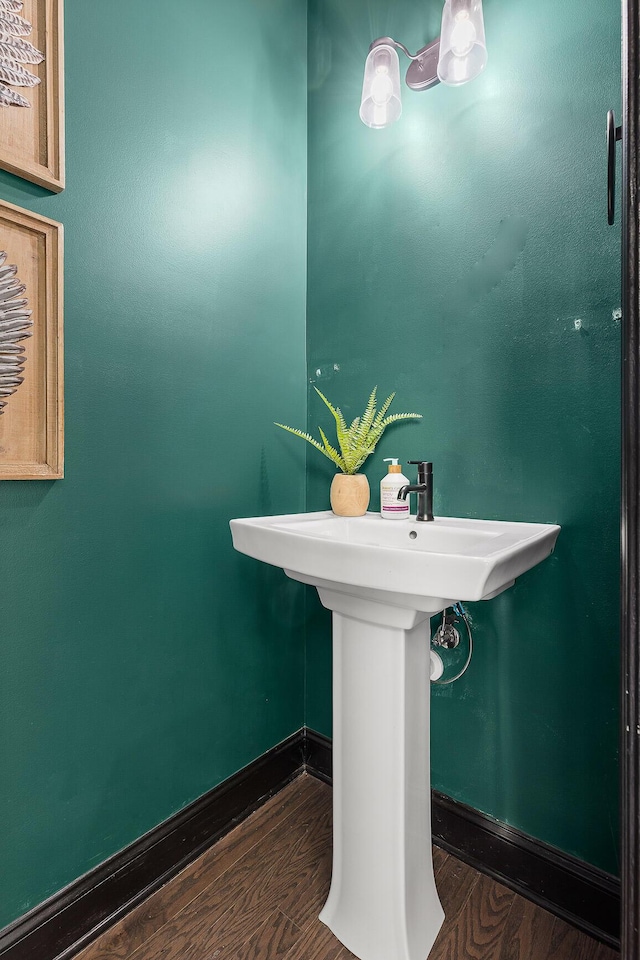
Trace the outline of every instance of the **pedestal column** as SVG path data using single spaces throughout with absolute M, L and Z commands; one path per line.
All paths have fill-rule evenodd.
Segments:
M 429 613 L 410 611 L 319 588 L 322 603 L 333 611 L 333 790 L 334 824 L 333 872 L 329 897 L 319 917 L 344 945 L 361 960 L 425 960 L 445 917 L 435 887 L 432 862 L 429 745 L 430 728 Z

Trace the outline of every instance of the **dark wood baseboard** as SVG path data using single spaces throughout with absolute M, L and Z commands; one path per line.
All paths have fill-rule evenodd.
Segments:
M 0 960 L 67 960 L 171 878 L 304 770 L 330 784 L 332 773 L 331 739 L 305 727 L 172 817 L 1 931 Z M 618 879 L 461 803 L 434 791 L 432 813 L 433 841 L 461 859 L 596 938 L 614 947 L 618 945 L 619 929 L 620 887 Z
M 464 861 L 604 943 L 619 949 L 620 923 L 620 881 L 608 873 L 436 791 L 432 791 L 432 831 L 434 842 Z
M 305 727 L 303 731 L 304 735 L 304 755 L 305 767 L 309 773 L 328 784 L 332 783 L 332 741 L 324 735 Z
M 620 922 L 620 881 L 609 874 L 443 794 L 432 791 L 432 831 L 434 842 L 473 867 L 495 879 L 595 938 L 615 948 L 619 948 Z M 326 782 L 331 782 L 331 739 L 311 730 L 305 730 L 305 763 L 308 771 Z
M 71 884 L 0 931 L 0 959 L 5 960 L 67 960 L 152 893 L 163 885 L 216 841 L 302 772 L 304 768 L 304 733 L 300 730 L 231 777 Z

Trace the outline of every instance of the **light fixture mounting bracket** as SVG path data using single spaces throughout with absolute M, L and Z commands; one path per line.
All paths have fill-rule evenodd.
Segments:
M 437 72 L 439 56 L 440 38 L 437 38 L 418 52 L 409 66 L 406 76 L 406 85 L 413 90 L 426 90 L 440 83 Z
M 369 52 L 376 47 L 382 45 L 395 47 L 403 51 L 411 61 L 406 76 L 406 82 L 408 87 L 414 90 L 426 90 L 440 83 L 437 72 L 440 44 L 440 37 L 436 39 L 421 49 L 414 55 L 401 43 L 390 37 L 379 37 L 370 44 Z

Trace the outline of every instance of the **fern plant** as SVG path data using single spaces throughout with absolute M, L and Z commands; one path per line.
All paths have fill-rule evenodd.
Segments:
M 355 474 L 374 450 L 387 427 L 396 422 L 409 419 L 421 419 L 421 414 L 407 413 L 386 415 L 396 393 L 391 394 L 377 411 L 377 386 L 373 389 L 363 415 L 355 418 L 348 426 L 339 407 L 334 407 L 318 388 L 314 388 L 333 416 L 336 426 L 338 449 L 329 442 L 323 430 L 319 427 L 322 444 L 309 434 L 297 429 L 279 423 L 275 425 L 305 440 L 330 460 L 345 474 Z

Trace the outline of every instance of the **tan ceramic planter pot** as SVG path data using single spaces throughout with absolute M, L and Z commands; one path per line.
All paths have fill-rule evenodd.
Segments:
M 364 474 L 347 475 L 339 473 L 334 476 L 330 490 L 330 496 L 331 508 L 336 515 L 349 517 L 356 516 L 361 516 L 365 514 L 370 500 L 370 490 L 367 478 Z

